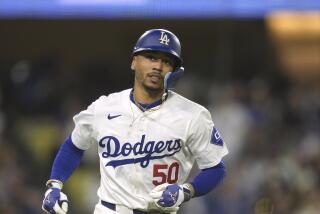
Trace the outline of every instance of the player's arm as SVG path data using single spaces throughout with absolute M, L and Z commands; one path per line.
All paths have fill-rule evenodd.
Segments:
M 194 197 L 202 196 L 208 193 L 218 186 L 223 180 L 226 174 L 225 166 L 222 160 L 225 155 L 229 153 L 226 145 L 223 139 L 214 125 L 209 111 L 205 109 L 199 113 L 198 117 L 192 122 L 191 142 L 188 146 L 192 152 L 201 171 L 194 179 L 191 183 L 194 189 Z
M 93 133 L 94 129 L 94 117 L 95 107 L 98 101 L 95 101 L 85 110 L 74 116 L 73 121 L 74 119 L 75 126 L 70 137 L 66 139 L 64 143 L 61 145 L 53 163 L 50 178 L 47 183 L 48 190 L 45 194 L 42 207 L 45 211 L 50 213 L 65 214 L 67 211 L 67 209 L 62 209 L 61 203 L 61 199 L 64 195 L 61 191 L 63 184 L 72 174 L 78 166 L 83 156 L 85 150 L 89 148 L 94 141 Z
M 68 179 L 78 166 L 83 156 L 84 151 L 76 147 L 72 142 L 71 137 L 68 137 L 65 141 L 61 146 L 57 154 L 53 163 L 50 179 L 47 181 L 46 185 L 48 189 L 45 194 L 45 198 L 44 198 L 42 207 L 44 211 L 51 213 L 63 214 L 67 213 L 68 209 L 67 198 L 65 194 L 61 192 L 62 187 L 64 182 Z
M 204 195 L 210 192 L 218 186 L 223 180 L 226 174 L 226 169 L 224 164 L 222 160 L 219 164 L 213 167 L 201 170 L 201 171 L 194 179 L 191 183 L 192 186 L 194 190 L 194 194 L 193 197 L 196 197 Z
M 52 180 L 58 180 L 62 182 L 63 183 L 67 180 L 78 166 L 79 165 L 84 153 L 84 150 L 80 149 L 74 145 L 72 141 L 70 135 L 61 146 L 57 154 L 53 163 L 50 179 L 49 181 Z

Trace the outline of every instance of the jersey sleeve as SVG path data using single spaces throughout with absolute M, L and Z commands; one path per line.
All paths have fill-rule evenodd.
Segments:
M 190 135 L 187 144 L 188 147 L 192 153 L 200 169 L 204 169 L 207 168 L 212 167 L 220 163 L 222 159 L 228 152 L 227 146 L 220 135 L 218 131 L 215 127 L 210 114 L 208 110 L 204 109 L 191 121 L 189 129 Z
M 71 137 L 73 144 L 80 149 L 85 150 L 86 150 L 93 144 L 94 140 L 94 114 L 96 102 L 95 100 L 86 110 L 84 110 L 74 116 L 73 119 L 75 126 L 72 132 Z

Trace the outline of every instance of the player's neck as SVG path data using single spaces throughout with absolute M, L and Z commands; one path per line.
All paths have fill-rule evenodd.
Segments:
M 163 92 L 154 93 L 156 92 L 151 92 L 141 89 L 137 87 L 134 87 L 134 89 L 133 93 L 135 101 L 142 104 L 150 104 L 156 102 L 156 101 L 161 99 L 164 92 L 162 91 Z

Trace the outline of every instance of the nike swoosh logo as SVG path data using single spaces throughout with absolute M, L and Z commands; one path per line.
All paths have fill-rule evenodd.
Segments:
M 117 115 L 112 115 L 108 114 L 108 119 L 111 120 L 120 116 L 121 116 L 121 114 Z

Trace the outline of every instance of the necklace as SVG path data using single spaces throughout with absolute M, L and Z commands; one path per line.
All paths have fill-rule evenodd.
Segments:
M 162 96 L 160 101 L 160 104 L 154 107 L 150 107 L 155 104 L 153 103 L 152 103 L 148 105 L 143 105 L 136 101 L 135 97 L 132 93 L 132 97 L 135 104 L 141 111 L 146 112 L 153 112 L 159 110 L 164 102 L 164 100 L 165 102 L 168 96 L 168 91 L 165 91 Z
M 130 125 L 130 127 L 132 127 L 134 123 L 139 117 L 139 116 L 136 117 L 133 109 L 132 106 L 134 104 L 141 110 L 143 115 L 146 116 L 148 116 L 148 114 L 152 113 L 160 109 L 162 105 L 166 100 L 167 99 L 169 94 L 168 91 L 165 91 L 165 92 L 162 96 L 161 100 L 158 101 L 160 101 L 159 105 L 156 106 L 152 108 L 150 108 L 154 103 L 144 106 L 143 106 L 138 102 L 136 100 L 133 94 L 133 89 L 130 94 L 130 98 L 131 102 L 130 103 L 130 107 L 132 115 L 132 121 Z

